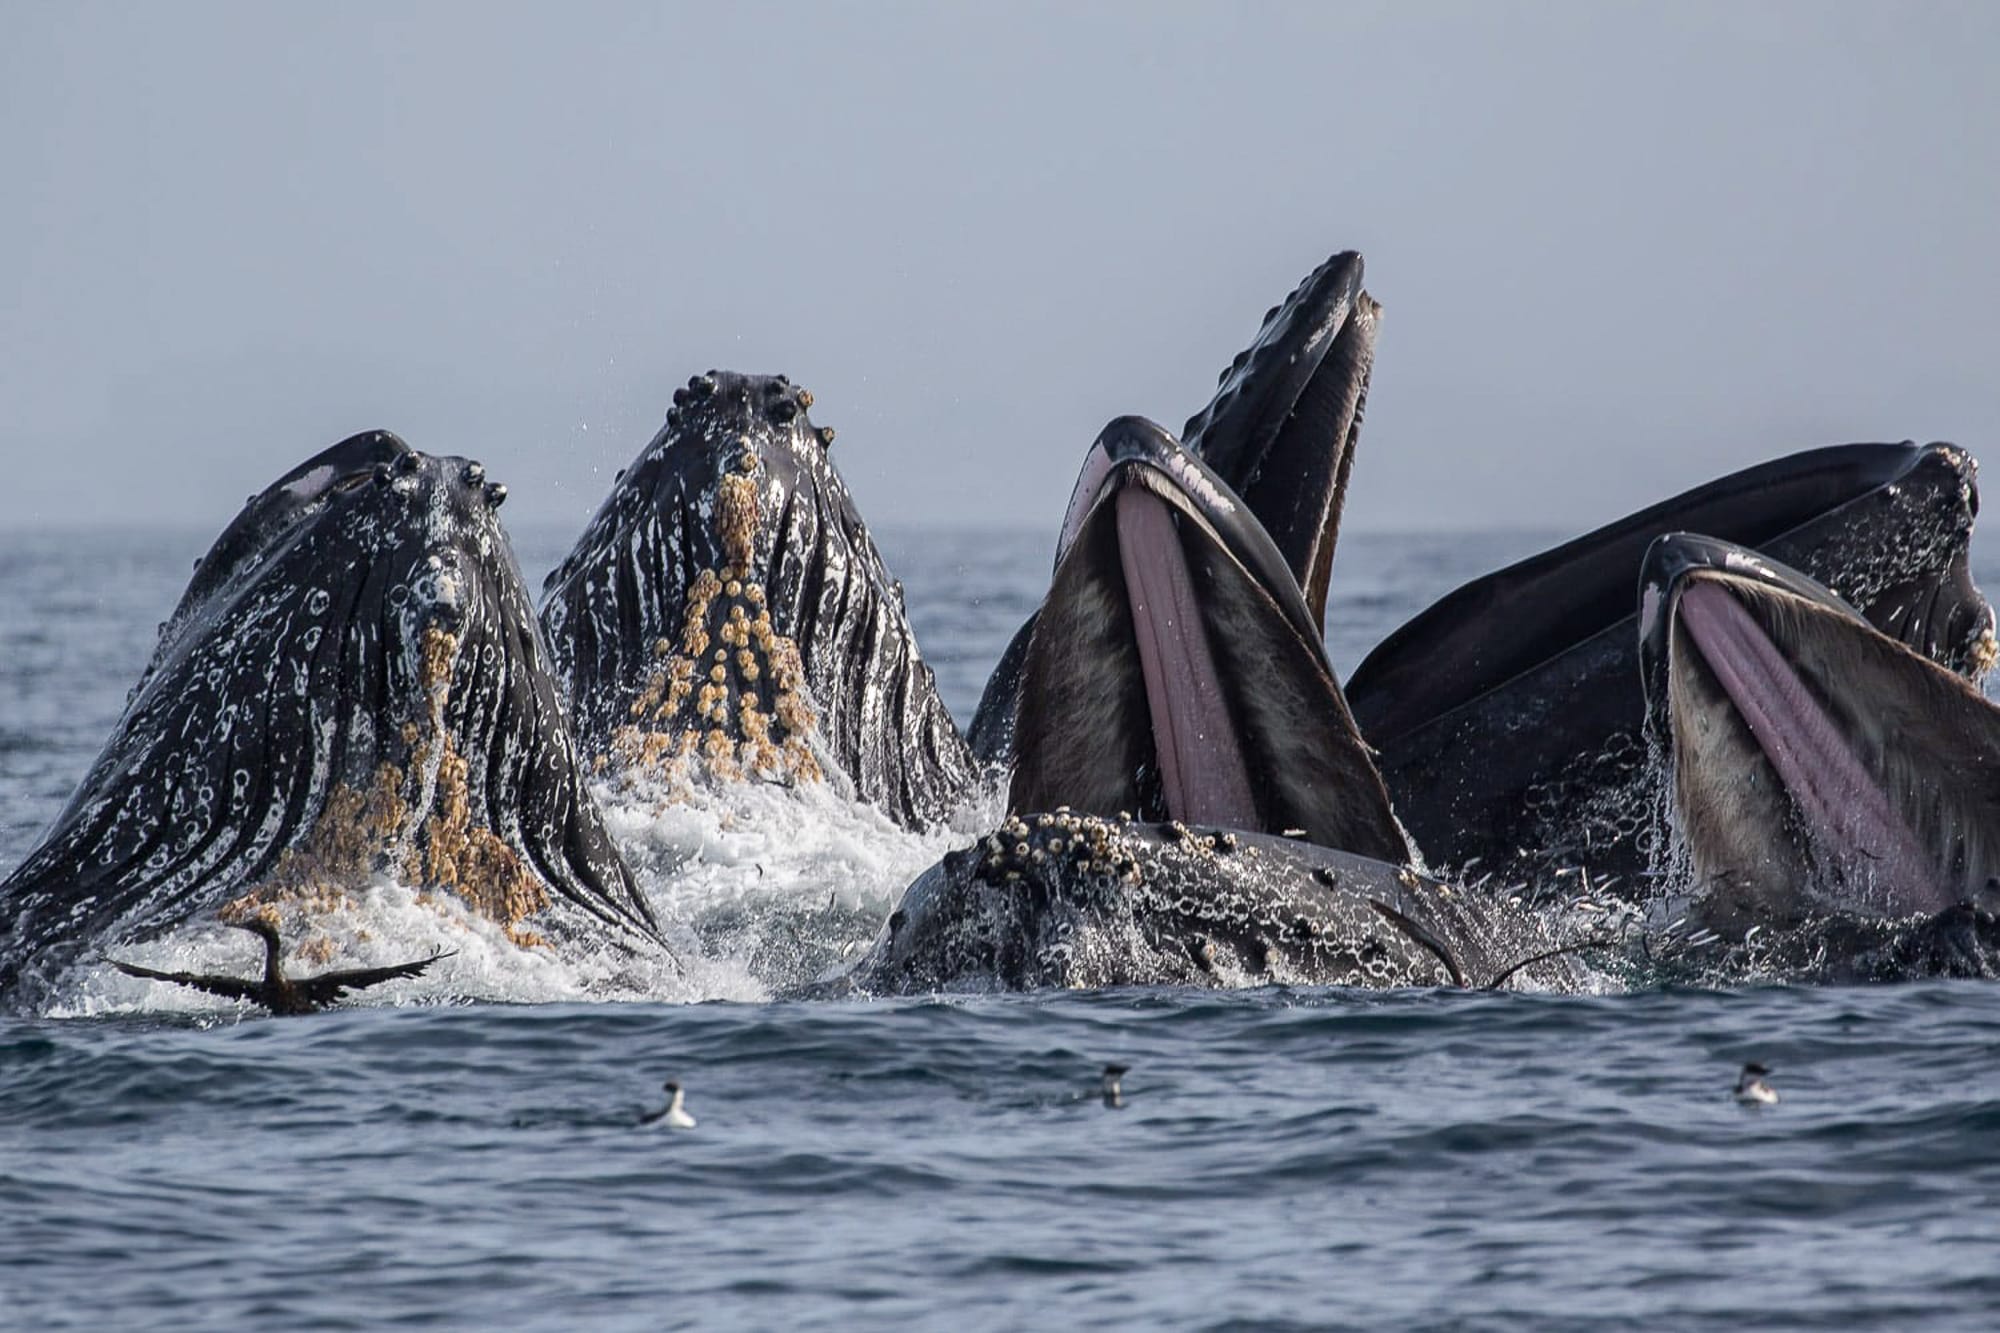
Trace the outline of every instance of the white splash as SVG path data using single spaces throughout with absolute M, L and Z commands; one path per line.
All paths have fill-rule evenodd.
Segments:
M 779 985 L 801 983 L 865 949 L 910 882 L 948 851 L 969 843 L 1001 817 L 1002 792 L 984 790 L 947 824 L 921 834 L 902 829 L 870 805 L 848 801 L 827 785 L 800 788 L 730 785 L 670 801 L 659 792 L 625 786 L 596 790 L 608 831 L 630 863 L 672 947 L 672 957 L 635 955 L 625 948 L 576 943 L 524 948 L 451 895 L 421 891 L 382 878 L 344 905 L 285 922 L 287 972 L 295 975 L 405 963 L 439 952 L 448 954 L 416 978 L 392 981 L 351 995 L 342 1004 L 381 1006 L 462 1002 L 765 1001 Z M 133 978 L 97 960 L 76 967 L 47 1016 L 70 1017 L 128 1013 L 251 1013 L 256 1008 L 167 982 Z M 262 944 L 209 916 L 147 942 L 106 950 L 118 959 L 157 970 L 255 977 L 262 969 Z M 310 939 L 316 961 L 293 960 L 290 947 Z
M 830 786 L 731 785 L 698 791 L 691 801 L 628 786 L 595 790 L 608 831 L 637 876 L 652 908 L 703 991 L 699 998 L 768 999 L 774 980 L 797 985 L 863 951 L 913 880 L 948 851 L 968 845 L 1002 818 L 1005 793 L 995 786 L 979 791 L 945 823 L 923 833 L 903 829 L 872 805 L 850 800 Z

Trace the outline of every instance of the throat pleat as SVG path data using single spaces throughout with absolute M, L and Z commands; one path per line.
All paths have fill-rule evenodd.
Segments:
M 1119 548 L 1145 686 L 1163 793 L 1171 816 L 1185 821 L 1249 828 L 1260 826 L 1243 752 L 1232 721 L 1172 513 L 1162 501 L 1141 487 L 1127 486 L 1117 496 Z
M 1842 872 L 1868 888 L 1878 907 L 1895 912 L 1938 911 L 1952 904 L 1913 832 L 1805 684 L 1734 596 L 1714 584 L 1697 580 L 1680 595 L 1680 620 L 1771 764 L 1821 851 L 1832 855 Z

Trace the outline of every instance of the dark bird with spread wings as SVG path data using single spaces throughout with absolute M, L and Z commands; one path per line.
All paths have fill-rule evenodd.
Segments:
M 111 965 L 127 975 L 171 982 L 230 998 L 253 1001 L 278 1015 L 301 1015 L 321 1010 L 350 992 L 395 979 L 417 976 L 434 963 L 453 954 L 440 952 L 423 959 L 395 965 L 328 972 L 305 978 L 286 978 L 280 962 L 280 938 L 275 924 L 260 916 L 232 925 L 258 935 L 265 943 L 265 970 L 261 978 L 159 971 L 109 958 Z

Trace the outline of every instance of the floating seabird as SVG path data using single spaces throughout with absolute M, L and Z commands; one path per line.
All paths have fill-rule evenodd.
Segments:
M 224 975 L 158 971 L 107 957 L 106 962 L 130 976 L 166 981 L 234 999 L 249 1000 L 277 1015 L 302 1015 L 325 1008 L 348 993 L 394 979 L 417 976 L 435 962 L 452 954 L 439 951 L 424 959 L 395 965 L 329 972 L 295 980 L 284 975 L 280 959 L 281 945 L 276 925 L 261 916 L 229 925 L 258 935 L 265 943 L 265 969 L 261 979 L 247 979 Z
M 1764 1078 L 1772 1071 L 1760 1063 L 1750 1062 L 1743 1066 L 1733 1092 L 1734 1100 L 1746 1105 L 1771 1105 L 1779 1102 L 1779 1095 Z
M 642 1125 L 663 1121 L 668 1127 L 679 1129 L 693 1128 L 697 1123 L 696 1119 L 684 1109 L 684 1091 L 678 1081 L 668 1081 L 662 1085 L 670 1098 L 668 1104 L 662 1109 L 642 1113 L 638 1123 Z
M 1112 1109 L 1122 1109 L 1124 1105 L 1121 1084 L 1122 1076 L 1129 1071 L 1129 1066 L 1114 1063 L 1105 1065 L 1102 1072 L 1102 1082 L 1101 1093 L 1103 1106 Z

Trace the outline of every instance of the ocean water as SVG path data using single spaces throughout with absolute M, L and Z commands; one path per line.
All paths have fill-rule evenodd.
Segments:
M 689 809 L 624 799 L 607 820 L 695 954 L 687 975 L 623 991 L 588 966 L 538 962 L 385 886 L 331 932 L 339 945 L 407 958 L 444 943 L 459 956 L 343 1011 L 283 1022 L 113 974 L 86 974 L 48 1015 L 0 1018 L 0 1328 L 1294 1327 L 1452 1329 L 1993 1328 L 2000 1315 L 2000 991 L 1975 983 L 1554 997 L 1272 989 L 1224 994 L 1147 991 L 915 1001 L 771 1002 L 773 980 L 831 964 L 867 937 L 909 878 L 974 825 L 917 838 L 861 811 L 764 795 Z M 0 874 L 26 854 L 99 750 L 207 532 L 0 533 Z M 1047 581 L 1045 532 L 880 533 L 955 716 L 968 719 L 988 669 Z M 1545 537 L 1348 534 L 1337 565 L 1331 650 L 1343 671 L 1395 624 L 1459 581 L 1546 543 Z M 197 928 L 125 953 L 156 965 L 249 960 L 248 938 Z M 686 1083 L 694 1130 L 638 1127 L 667 1077 Z M 1743 1109 L 1727 1093 L 1744 1059 L 1772 1064 L 1779 1105 Z M 516 532 L 523 567 L 537 579 L 574 534 Z M 1094 1089 L 1105 1062 L 1129 1064 L 1124 1105 L 1106 1107 Z

